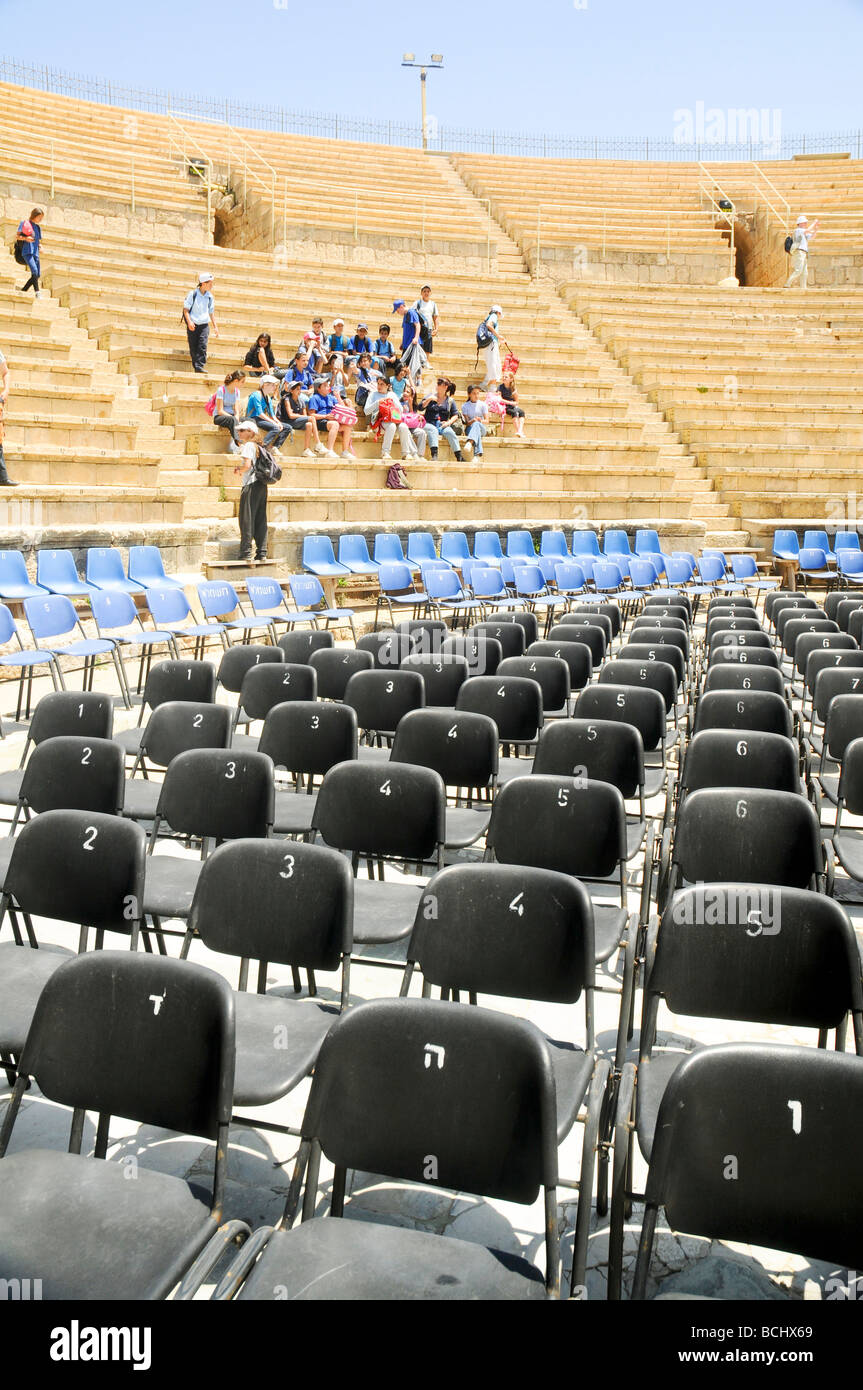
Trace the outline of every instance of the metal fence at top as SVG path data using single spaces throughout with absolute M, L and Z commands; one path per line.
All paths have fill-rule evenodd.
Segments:
M 422 128 L 417 122 L 363 119 L 341 115 L 211 98 L 195 94 L 125 86 L 114 81 L 0 57 L 0 81 L 103 104 L 160 114 L 173 113 L 183 118 L 262 130 L 347 141 L 422 148 Z M 863 157 L 863 129 L 793 135 L 784 134 L 768 139 L 739 139 L 722 143 L 682 142 L 673 136 L 587 137 L 470 128 L 447 125 L 431 118 L 427 131 L 429 148 L 434 150 L 509 155 L 515 157 L 640 161 L 723 162 L 784 159 L 800 154 L 846 153 L 857 159 Z

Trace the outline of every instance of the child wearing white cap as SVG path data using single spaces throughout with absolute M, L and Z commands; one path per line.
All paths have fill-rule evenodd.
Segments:
M 198 277 L 197 287 L 186 296 L 183 307 L 183 319 L 186 325 L 189 350 L 194 372 L 203 373 L 206 369 L 208 339 L 211 325 L 215 336 L 220 336 L 214 315 L 214 301 L 212 293 L 213 274 L 202 271 Z
M 807 289 L 808 271 L 808 249 L 809 243 L 817 233 L 819 223 L 817 219 L 810 223 L 805 215 L 800 215 L 797 220 L 795 230 L 792 236 L 791 259 L 792 268 L 784 287 L 788 289 L 797 285 L 803 290 Z
M 240 561 L 252 560 L 252 544 L 254 540 L 257 560 L 266 559 L 268 526 L 267 515 L 267 484 L 256 477 L 259 436 L 258 428 L 252 420 L 242 420 L 237 426 L 237 435 L 240 442 L 240 461 L 233 472 L 242 476 L 239 512 L 240 544 Z
M 482 384 L 484 389 L 491 381 L 500 381 L 502 374 L 502 367 L 500 351 L 500 337 L 498 330 L 499 321 L 503 314 L 501 306 L 494 304 L 484 322 L 492 339 L 483 350 L 485 365 L 485 376 Z

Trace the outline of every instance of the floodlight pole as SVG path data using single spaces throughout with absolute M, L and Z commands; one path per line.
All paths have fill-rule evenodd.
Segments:
M 413 60 L 413 54 L 408 59 L 407 54 L 402 62 L 402 66 L 420 68 L 421 89 L 422 148 L 425 152 L 428 147 L 427 100 L 427 71 L 429 67 L 443 68 L 443 61 L 433 61 L 427 63 L 418 63 Z

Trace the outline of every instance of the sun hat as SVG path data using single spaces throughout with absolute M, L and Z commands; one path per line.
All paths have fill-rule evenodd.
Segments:
M 268 383 L 278 385 L 279 383 L 278 378 L 270 374 L 264 374 L 260 379 L 261 384 Z
M 211 272 L 200 272 L 198 276 L 198 283 L 199 285 L 206 282 L 215 280 Z
M 498 305 L 496 304 L 492 306 L 491 312 L 501 316 L 503 315 L 503 309 Z
M 333 328 L 336 328 L 340 323 L 343 327 L 345 323 L 344 318 L 340 317 L 336 317 L 333 321 Z
M 803 225 L 807 223 L 808 219 L 804 214 L 798 217 L 796 225 Z
M 256 435 L 258 432 L 258 427 L 252 420 L 243 420 L 238 423 L 236 427 L 238 433 L 246 431 Z

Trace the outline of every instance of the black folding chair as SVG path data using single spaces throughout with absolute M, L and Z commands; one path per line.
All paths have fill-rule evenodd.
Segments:
M 632 1292 L 633 1300 L 645 1299 L 659 1207 L 664 1207 L 669 1224 L 676 1230 L 772 1248 L 786 1248 L 848 1268 L 859 1267 L 863 1196 L 859 1175 L 863 1153 L 858 1116 L 863 1096 L 863 1068 L 857 1058 L 772 1044 L 727 1044 L 691 1055 L 670 1081 L 659 1113 L 646 1192 L 646 1205 Z
M 491 800 L 496 790 L 499 761 L 498 731 L 494 721 L 484 715 L 452 710 L 420 709 L 405 714 L 397 729 L 390 758 L 391 763 L 401 762 L 430 768 L 437 772 L 455 799 L 455 804 L 446 807 L 445 849 L 459 849 L 473 844 L 486 832 L 491 812 Z
M 800 774 L 799 748 L 795 741 L 780 734 L 751 730 L 742 731 L 718 728 L 705 730 L 696 734 L 689 743 L 679 776 L 670 775 L 665 824 L 670 824 L 688 793 L 708 788 L 729 787 L 750 787 L 800 793 L 804 791 Z
M 291 836 L 306 835 L 311 831 L 317 792 L 316 779 L 322 778 L 335 764 L 358 759 L 358 732 L 355 712 L 350 706 L 296 701 L 275 706 L 266 718 L 257 750 L 272 760 L 276 775 L 274 834 Z M 281 773 L 288 774 L 294 781 L 293 789 L 282 784 Z
M 598 668 L 603 661 L 610 643 L 607 627 L 596 617 L 583 617 L 567 614 L 567 621 L 552 626 L 545 640 L 580 642 L 590 647 L 593 667 Z
M 526 752 L 535 746 L 543 726 L 542 688 L 535 679 L 522 676 L 495 676 L 473 676 L 459 690 L 456 702 L 456 710 L 488 715 L 495 722 L 504 755 L 499 767 L 499 779 L 503 781 L 522 772 L 518 751 L 523 747 Z M 515 756 L 509 757 L 510 747 L 515 748 Z
M 55 809 L 71 809 L 115 815 L 122 812 L 125 785 L 123 750 L 111 739 L 86 739 L 79 736 L 61 736 L 48 739 L 36 746 L 24 770 L 20 792 L 8 838 L 0 841 L 0 878 L 7 865 L 15 832 L 21 819 L 29 820 L 31 815 Z
M 424 707 L 425 700 L 425 685 L 419 673 L 412 670 L 387 670 L 382 669 L 356 673 L 349 681 L 342 702 L 355 711 L 361 739 L 359 753 L 361 759 L 378 762 L 387 761 L 394 734 L 400 721 L 407 712 Z
M 152 666 L 148 672 L 140 704 L 137 725 L 114 733 L 114 739 L 121 747 L 127 757 L 134 758 L 139 751 L 143 730 L 145 710 L 152 711 L 160 705 L 169 701 L 191 701 L 199 704 L 215 702 L 216 670 L 213 663 L 202 661 L 167 660 Z
M 249 669 L 244 677 L 234 717 L 234 730 L 231 747 L 251 752 L 258 747 L 258 738 L 236 733 L 240 725 L 249 728 L 252 722 L 265 720 L 271 709 L 279 704 L 292 701 L 315 701 L 317 692 L 317 678 L 315 669 L 309 664 L 283 662 L 277 665 L 256 666 Z
M 467 659 L 463 657 L 428 653 L 423 654 L 413 653 L 401 662 L 400 670 L 418 672 L 422 678 L 425 692 L 425 706 L 454 708 L 459 688 L 470 677 Z
M 206 748 L 229 748 L 233 724 L 232 711 L 225 705 L 179 701 L 171 701 L 159 705 L 153 712 L 144 731 L 131 776 L 125 783 L 123 814 L 133 819 L 150 822 L 154 819 L 161 792 L 162 783 L 150 779 L 150 768 L 166 769 L 174 758 L 186 750 Z
M 314 628 L 308 631 L 294 631 L 286 633 L 278 639 L 276 645 L 283 652 L 285 661 L 295 663 L 309 661 L 316 652 L 332 649 L 335 645 L 333 631 Z
M 595 1056 L 593 908 L 584 886 L 570 877 L 547 870 L 504 865 L 478 864 L 449 867 L 430 880 L 418 912 L 408 949 L 401 994 L 406 997 L 415 967 L 423 977 L 423 997 L 429 997 L 432 986 L 440 988 L 442 999 L 465 992 L 473 1005 L 481 994 L 575 1006 L 583 997 L 584 1021 L 579 1029 L 572 1008 L 566 1011 L 570 1024 L 563 1039 L 548 1039 L 556 1085 L 558 1141 L 562 1143 L 578 1119 L 585 1125 L 579 1181 L 561 1183 L 578 1189 L 578 1203 L 571 1285 L 583 1287 L 602 1099 L 610 1076 L 609 1064 Z M 583 1042 L 574 1041 L 580 1031 Z
M 239 695 L 247 671 L 256 665 L 273 663 L 280 664 L 285 661 L 285 655 L 280 647 L 268 644 L 237 644 L 225 650 L 218 669 L 217 685 L 230 694 Z
M 639 853 L 648 837 L 647 856 L 652 857 L 653 825 L 647 821 L 645 802 L 645 777 L 643 744 L 636 726 L 613 721 L 572 718 L 547 725 L 540 737 L 533 763 L 532 774 L 579 777 L 610 784 L 618 788 L 625 801 L 637 800 L 637 810 L 627 810 L 627 861 Z
M 342 701 L 348 681 L 355 672 L 371 670 L 375 663 L 373 654 L 369 651 L 341 646 L 314 651 L 308 658 L 309 664 L 315 671 L 317 678 L 317 696 L 318 700 Z
M 466 659 L 468 666 L 468 672 L 470 677 L 494 674 L 503 658 L 503 647 L 500 641 L 484 633 L 475 633 L 471 635 L 448 637 L 441 646 L 441 656 L 445 658 L 456 657 Z
M 60 691 L 43 694 L 34 710 L 18 768 L 0 772 L 0 805 L 16 806 L 19 797 L 24 769 L 28 759 L 35 747 L 46 739 L 64 735 L 79 735 L 91 738 L 111 738 L 113 726 L 113 703 L 111 697 L 99 692 Z
M 220 1254 L 249 1228 L 237 1220 L 222 1226 L 234 1057 L 233 1002 L 228 984 L 211 971 L 184 963 L 104 951 L 64 963 L 48 981 L 40 997 L 21 1058 L 20 1071 L 0 1134 L 0 1278 L 17 1280 L 38 1268 L 44 1298 L 51 1300 L 165 1299 L 210 1239 Z M 111 1115 L 213 1141 L 215 1162 L 211 1197 L 203 1201 L 185 1180 L 139 1165 L 131 1182 L 125 1164 L 92 1161 L 81 1154 L 87 1109 L 99 1112 L 94 1158 L 106 1159 Z M 35 1148 L 7 1154 L 22 1099 L 32 1079 L 48 1101 L 72 1108 L 69 1153 Z
M 522 656 L 526 648 L 526 631 L 519 623 L 499 621 L 485 621 L 471 625 L 466 635 L 468 637 L 482 636 L 500 642 L 502 659 Z
M 318 1058 L 302 1128 L 303 1138 L 281 1226 L 257 1231 L 216 1290 L 214 1297 L 268 1300 L 280 1297 L 350 1301 L 555 1298 L 559 1292 L 559 1243 L 556 1204 L 557 1164 L 556 1109 L 553 1073 L 547 1042 L 532 1024 L 495 1012 L 418 999 L 379 1000 L 359 1005 L 341 1017 L 328 1034 Z M 365 1221 L 343 1219 L 348 1169 L 529 1205 L 544 1193 L 545 1275 L 523 1258 L 471 1242 Z M 334 1164 L 329 1216 L 314 1218 L 321 1156 Z M 305 1174 L 302 1224 L 291 1227 Z
M 411 653 L 414 647 L 414 640 L 408 633 L 391 628 L 378 630 L 361 636 L 356 644 L 356 650 L 371 652 L 375 668 L 392 671 L 398 668 L 402 660 Z

